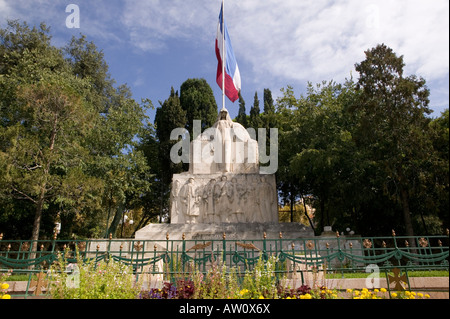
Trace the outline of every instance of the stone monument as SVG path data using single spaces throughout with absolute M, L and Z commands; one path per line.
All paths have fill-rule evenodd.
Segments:
M 227 110 L 223 107 L 215 124 L 196 137 L 190 144 L 190 162 L 189 171 L 173 175 L 170 203 L 170 224 L 150 224 L 136 232 L 136 239 L 150 239 L 155 240 L 164 239 L 168 232 L 171 239 L 181 239 L 182 235 L 187 239 L 221 239 L 224 232 L 228 239 L 260 239 L 265 231 L 267 238 L 278 238 L 280 231 L 284 238 L 313 237 L 313 231 L 299 223 L 278 223 L 278 206 L 275 174 L 260 174 L 258 144 L 241 124 L 232 121 Z

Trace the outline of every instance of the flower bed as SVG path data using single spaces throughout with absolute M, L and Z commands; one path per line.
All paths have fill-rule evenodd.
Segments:
M 335 288 L 328 288 L 324 283 L 318 284 L 316 280 L 313 286 L 304 285 L 295 288 L 289 287 L 276 271 L 278 260 L 274 257 L 270 257 L 267 261 L 260 259 L 251 270 L 247 270 L 244 274 L 238 274 L 234 268 L 227 268 L 224 264 L 213 263 L 208 271 L 204 273 L 193 266 L 190 272 L 174 275 L 159 288 L 152 288 L 144 287 L 144 281 L 145 275 L 140 275 L 137 281 L 131 267 L 112 259 L 100 261 L 96 263 L 92 261 L 83 263 L 82 259 L 78 259 L 76 264 L 69 264 L 62 258 L 52 264 L 47 274 L 49 296 L 54 299 L 389 299 L 423 299 L 430 298 L 429 294 L 407 291 L 389 293 L 385 288 L 369 290 L 365 288 L 340 291 Z M 12 298 L 8 293 L 9 285 L 4 281 L 5 274 L 0 276 L 0 298 L 5 299 Z

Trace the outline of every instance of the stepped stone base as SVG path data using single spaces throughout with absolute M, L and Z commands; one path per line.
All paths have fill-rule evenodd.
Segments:
M 170 240 L 181 240 L 184 233 L 186 240 L 218 240 L 223 239 L 224 232 L 227 239 L 243 240 L 258 239 L 262 239 L 265 232 L 267 239 L 278 239 L 281 231 L 284 239 L 292 239 L 310 237 L 315 237 L 311 228 L 299 223 L 223 223 L 221 224 L 150 224 L 139 230 L 135 233 L 135 238 L 141 240 L 165 240 L 168 232 Z

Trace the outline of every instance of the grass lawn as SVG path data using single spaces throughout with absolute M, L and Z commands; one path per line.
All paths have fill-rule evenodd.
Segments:
M 445 270 L 433 270 L 427 271 L 423 270 L 425 271 L 408 271 L 408 277 L 449 277 L 449 271 Z M 368 278 L 366 277 L 370 274 L 369 273 L 363 272 L 346 272 L 342 273 L 341 272 L 337 273 L 327 273 L 326 276 L 327 279 L 334 279 L 347 278 L 345 279 L 354 278 Z M 385 272 L 380 272 L 380 277 L 384 277 Z M 393 275 L 393 273 L 389 273 L 387 274 Z
M 449 277 L 449 271 L 445 270 L 432 270 L 430 271 L 408 271 L 408 277 Z M 336 279 L 347 278 L 345 279 L 354 278 L 366 278 L 370 273 L 362 272 L 344 272 L 343 275 L 340 271 L 339 273 L 326 273 L 326 279 Z M 7 278 L 6 282 L 7 281 L 28 281 L 29 277 L 29 274 L 13 274 Z M 36 274 L 32 274 L 32 279 L 36 279 Z M 384 277 L 384 272 L 381 272 L 379 276 Z M 392 275 L 392 273 L 388 273 Z

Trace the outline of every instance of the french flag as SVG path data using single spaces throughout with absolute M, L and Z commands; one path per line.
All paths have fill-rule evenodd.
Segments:
M 226 56 L 225 57 L 225 95 L 234 103 L 239 97 L 239 92 L 241 89 L 241 81 L 239 69 L 236 60 L 232 47 L 230 39 L 226 25 L 223 20 L 223 3 L 220 12 L 215 45 L 216 56 L 218 60 L 218 65 L 217 69 L 216 82 L 223 91 L 222 85 L 223 77 L 222 78 L 223 48 L 225 47 Z M 224 26 L 225 31 L 223 34 L 222 26 Z M 223 41 L 225 41 L 225 46 L 223 45 Z

